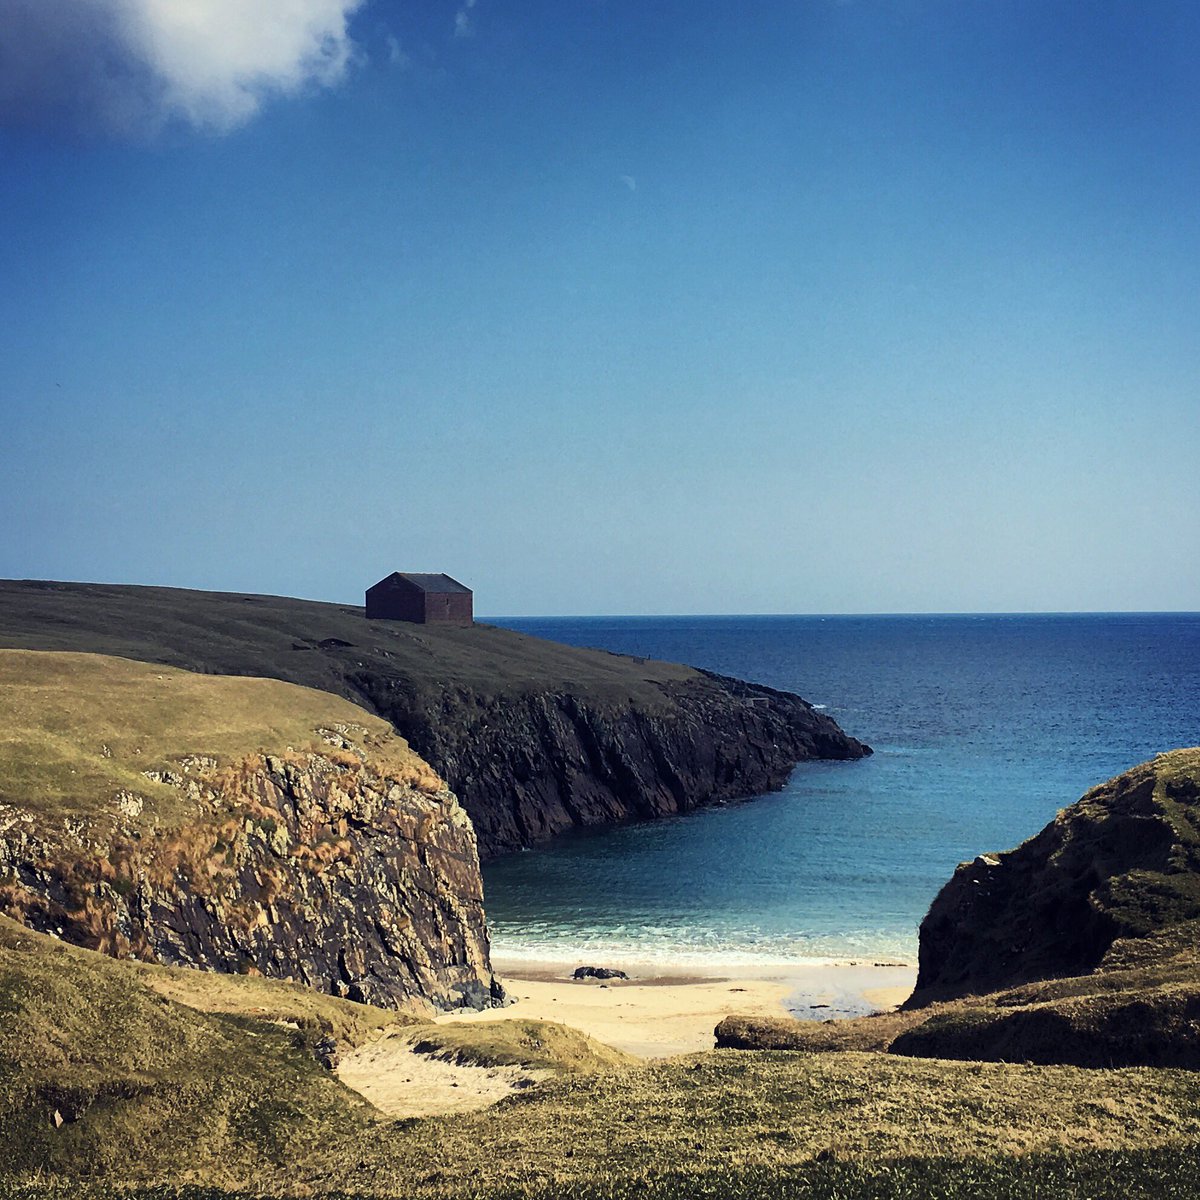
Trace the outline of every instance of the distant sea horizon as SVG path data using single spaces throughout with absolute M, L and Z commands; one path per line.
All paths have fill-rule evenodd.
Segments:
M 966 617 L 1029 617 L 1200 616 L 1200 609 L 1035 610 L 982 610 L 838 612 L 681 613 L 547 614 L 499 615 L 475 614 L 475 621 L 482 623 L 497 623 L 517 629 L 525 622 L 588 622 L 614 620 L 734 620 L 784 618 L 827 619 L 847 618 Z
M 484 864 L 486 902 L 497 958 L 621 962 L 664 962 L 714 969 L 772 963 L 916 961 L 918 925 L 933 898 L 960 861 L 1017 846 L 1092 786 L 1164 750 L 1200 743 L 1200 612 L 942 613 L 479 618 L 486 621 L 565 643 L 688 664 L 800 694 L 876 750 L 860 763 L 801 763 L 781 792 L 669 819 L 575 834 Z

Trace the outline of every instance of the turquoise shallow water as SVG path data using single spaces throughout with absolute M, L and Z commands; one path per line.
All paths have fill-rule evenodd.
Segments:
M 877 752 L 862 763 L 802 763 L 781 793 L 679 818 L 578 835 L 492 862 L 484 868 L 487 903 L 497 957 L 691 961 L 697 966 L 820 959 L 915 961 L 917 924 L 958 861 L 1020 843 L 1089 787 L 1162 750 L 1200 743 L 1200 614 L 1107 615 L 514 619 L 498 623 L 562 642 L 684 662 L 796 692 L 825 709 Z

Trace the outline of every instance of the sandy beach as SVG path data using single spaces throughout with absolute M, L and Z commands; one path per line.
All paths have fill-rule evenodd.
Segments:
M 576 963 L 496 959 L 494 964 L 512 1002 L 504 1008 L 443 1014 L 437 1023 L 532 1019 L 557 1021 L 634 1056 L 650 1059 L 712 1049 L 715 1025 L 732 1013 L 825 1020 L 892 1008 L 908 997 L 915 978 L 915 968 L 904 965 L 858 964 L 805 965 L 784 963 L 722 968 L 719 976 L 681 964 L 672 970 L 659 963 L 621 963 L 629 980 L 572 979 Z M 343 1057 L 337 1072 L 342 1081 L 393 1117 L 444 1115 L 482 1109 L 549 1076 L 548 1072 L 515 1067 L 483 1067 L 457 1063 L 435 1055 L 416 1053 L 405 1029 L 391 1029 Z
M 438 1019 L 443 1022 L 533 1018 L 559 1021 L 617 1048 L 647 1059 L 712 1049 L 714 1027 L 732 1013 L 771 1016 L 794 1016 L 819 1020 L 863 1014 L 897 1006 L 912 990 L 916 968 L 905 965 L 845 964 L 813 965 L 784 963 L 722 968 L 719 975 L 690 973 L 691 968 L 665 969 L 661 963 L 621 963 L 630 980 L 573 980 L 576 964 L 496 959 L 495 968 L 514 1002 L 505 1009 L 448 1014 Z

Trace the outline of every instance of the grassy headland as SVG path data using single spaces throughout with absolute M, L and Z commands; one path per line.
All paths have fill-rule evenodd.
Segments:
M 176 823 L 190 812 L 181 789 L 153 779 L 153 773 L 180 772 L 182 762 L 202 755 L 223 768 L 259 752 L 329 750 L 328 733 L 353 727 L 382 769 L 426 792 L 437 792 L 444 784 L 385 722 L 337 696 L 268 679 L 210 676 L 97 654 L 2 650 L 0 654 L 0 691 L 4 704 L 4 719 L 0 726 L 0 801 L 52 818 L 80 819 L 113 811 L 113 798 L 122 791 L 137 795 L 144 802 L 138 812 L 122 814 L 137 827 Z
M 474 822 L 481 856 L 515 850 L 572 828 L 656 817 L 781 787 L 797 761 L 814 758 L 855 759 L 870 751 L 798 697 L 677 665 L 565 646 L 486 625 L 443 627 L 366 619 L 362 608 L 275 597 L 112 585 L 0 580 L 0 647 L 107 654 L 205 673 L 279 679 L 339 695 L 388 720 L 447 781 Z
M 0 733 L 0 912 L 79 945 L 126 957 L 295 979 L 336 994 L 393 1005 L 484 1006 L 494 999 L 475 839 L 469 821 L 441 780 L 384 721 L 334 695 L 277 681 L 207 675 L 101 655 L 0 649 L 0 703 L 6 718 Z

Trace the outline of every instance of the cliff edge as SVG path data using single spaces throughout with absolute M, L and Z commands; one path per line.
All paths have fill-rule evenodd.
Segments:
M 826 1023 L 738 1016 L 726 1019 L 716 1030 L 718 1047 L 823 1051 L 872 1050 L 910 1057 L 1105 1067 L 1200 1067 L 1200 748 L 1165 753 L 1095 788 L 1019 848 L 962 864 L 934 901 L 920 931 L 920 971 L 914 995 L 896 1012 Z
M 1031 981 L 1083 975 L 1097 969 L 1118 939 L 1147 939 L 1200 917 L 1200 748 L 1165 753 L 1091 790 L 1026 843 L 1006 853 L 983 855 L 961 865 L 935 898 L 920 928 L 919 974 L 910 1006 L 967 994 L 990 992 Z
M 333 995 L 386 1007 L 484 1007 L 501 995 L 491 974 L 475 836 L 468 819 L 447 787 L 386 723 L 336 697 L 272 680 L 205 676 L 100 655 L 6 650 L 0 661 L 0 914 L 88 949 L 162 963 L 293 980 Z
M 143 587 L 0 580 L 0 647 L 104 653 L 208 673 L 275 678 L 343 696 L 385 719 L 445 778 L 474 822 L 481 856 L 488 857 L 539 842 L 569 829 L 660 816 L 778 789 L 798 761 L 815 758 L 856 759 L 871 751 L 800 697 L 678 665 L 565 646 L 491 626 L 439 627 L 366 619 L 361 608 L 273 597 Z

